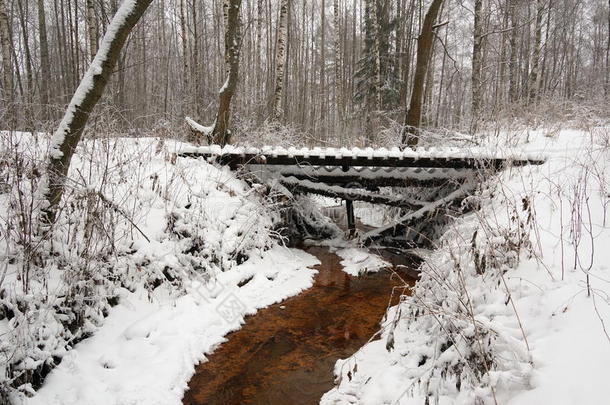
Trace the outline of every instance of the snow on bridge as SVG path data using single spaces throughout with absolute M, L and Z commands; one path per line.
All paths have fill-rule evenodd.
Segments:
M 538 155 L 528 155 L 523 153 L 503 151 L 477 147 L 463 148 L 422 148 L 414 150 L 409 148 L 405 149 L 393 148 L 363 148 L 297 148 L 293 147 L 287 148 L 267 146 L 261 148 L 211 145 L 198 147 L 187 147 L 178 152 L 178 156 L 189 157 L 202 157 L 213 158 L 222 163 L 233 166 L 241 164 L 292 165 L 308 164 L 315 166 L 368 167 L 372 166 L 379 167 L 460 168 L 476 168 L 487 167 L 500 168 L 509 163 L 514 166 L 543 163 L 544 159 Z

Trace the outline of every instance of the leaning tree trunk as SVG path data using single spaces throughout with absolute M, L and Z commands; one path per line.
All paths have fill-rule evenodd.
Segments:
M 433 0 L 424 18 L 420 35 L 417 40 L 417 52 L 416 67 L 414 77 L 414 81 L 410 105 L 405 120 L 405 125 L 402 136 L 402 144 L 406 144 L 411 147 L 416 146 L 419 140 L 419 132 L 424 92 L 424 86 L 433 44 L 434 36 L 434 23 L 438 15 L 443 0 Z
M 283 113 L 282 101 L 284 78 L 285 53 L 287 34 L 287 22 L 288 0 L 281 0 L 277 42 L 276 59 L 275 89 L 274 93 L 272 117 L 274 121 L 278 122 L 282 119 Z
M 68 172 L 73 154 L 80 140 L 90 114 L 101 96 L 110 78 L 128 35 L 146 10 L 153 0 L 125 0 L 113 18 L 107 30 L 98 52 L 75 92 L 63 118 L 52 138 L 46 173 L 47 179 L 41 186 L 42 200 L 42 208 L 40 224 L 45 232 L 49 230 L 56 219 L 57 211 L 64 189 L 64 180 Z
M 240 14 L 241 0 L 225 0 L 223 6 L 223 11 L 225 15 L 226 26 L 225 37 L 225 62 L 227 66 L 227 77 L 226 81 L 219 93 L 219 106 L 213 132 L 213 142 L 223 146 L 230 142 L 229 119 L 230 121 L 230 104 L 235 91 L 238 80 L 241 39 L 240 30 Z

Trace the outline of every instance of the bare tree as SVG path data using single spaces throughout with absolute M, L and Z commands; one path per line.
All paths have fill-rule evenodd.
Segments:
M 230 134 L 229 125 L 231 100 L 234 94 L 237 84 L 239 75 L 239 66 L 241 39 L 240 28 L 240 14 L 241 0 L 225 0 L 223 7 L 226 21 L 225 42 L 225 62 L 227 66 L 227 78 L 219 93 L 219 105 L 213 132 L 213 142 L 217 144 L 224 145 L 230 142 Z
M 342 70 L 341 57 L 341 34 L 340 19 L 339 0 L 333 0 L 334 28 L 334 58 L 335 70 L 334 74 L 335 78 L 335 107 L 337 116 L 338 126 L 342 125 L 344 110 L 341 83 L 342 85 L 342 75 L 341 68 Z
M 472 62 L 472 117 L 473 125 L 472 132 L 476 132 L 476 128 L 479 117 L 482 100 L 481 99 L 481 90 L 482 92 L 481 83 L 482 57 L 483 52 L 482 45 L 483 40 L 482 31 L 482 0 L 475 0 L 474 5 L 474 36 Z
M 41 225 L 45 231 L 50 229 L 56 218 L 58 206 L 64 191 L 64 181 L 69 169 L 72 157 L 81 138 L 90 114 L 101 97 L 113 71 L 128 36 L 131 31 L 153 0 L 126 0 L 122 4 L 108 27 L 100 48 L 95 58 L 80 83 L 68 106 L 63 118 L 52 138 L 47 167 L 47 179 L 41 187 L 43 202 L 41 216 Z
M 419 129 L 420 125 L 425 82 L 434 39 L 434 23 L 437 17 L 442 4 L 444 0 L 433 0 L 425 15 L 420 34 L 417 40 L 417 58 L 412 92 L 410 105 L 405 120 L 405 127 L 403 131 L 401 143 L 412 147 L 416 146 L 419 140 Z
M 536 13 L 535 30 L 534 50 L 532 58 L 532 66 L 529 81 L 529 102 L 533 102 L 536 100 L 538 92 L 538 87 L 539 71 L 541 50 L 542 44 L 541 45 L 542 37 L 542 26 L 544 11 L 544 0 L 536 0 L 537 9 Z
M 518 98 L 518 52 L 519 52 L 517 43 L 518 37 L 518 0 L 508 0 L 511 25 L 510 42 L 509 78 L 509 93 L 511 102 L 515 102 Z

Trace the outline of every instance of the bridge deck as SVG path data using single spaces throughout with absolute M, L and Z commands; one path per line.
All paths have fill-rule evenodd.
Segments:
M 289 165 L 331 166 L 348 167 L 401 167 L 475 169 L 488 167 L 498 169 L 508 165 L 517 166 L 542 164 L 545 160 L 539 156 L 532 156 L 515 153 L 494 152 L 483 148 L 434 148 L 413 150 L 409 149 L 401 150 L 397 148 L 388 149 L 332 148 L 276 148 L 272 147 L 252 148 L 236 147 L 229 145 L 222 148 L 216 145 L 197 147 L 188 147 L 178 153 L 179 156 L 213 158 L 222 164 L 226 164 L 233 167 L 242 164 Z

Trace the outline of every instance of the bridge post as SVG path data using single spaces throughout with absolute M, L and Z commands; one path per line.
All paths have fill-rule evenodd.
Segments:
M 346 199 L 347 222 L 348 228 L 348 237 L 353 237 L 356 233 L 355 218 L 354 214 L 353 201 L 349 199 Z M 342 171 L 347 172 L 351 168 L 347 165 L 342 165 Z M 347 185 L 347 188 L 350 188 L 351 183 Z
M 353 202 L 352 200 L 345 200 L 346 202 L 347 218 L 348 230 L 348 234 L 350 237 L 354 236 L 356 232 L 355 221 Z

